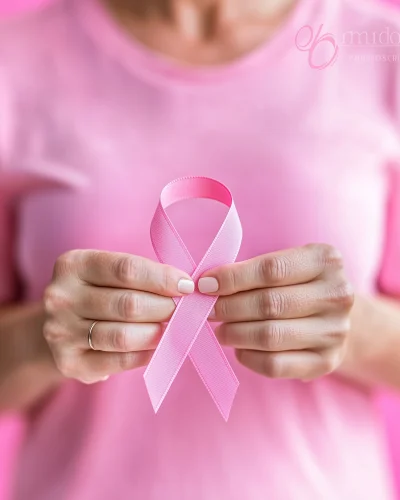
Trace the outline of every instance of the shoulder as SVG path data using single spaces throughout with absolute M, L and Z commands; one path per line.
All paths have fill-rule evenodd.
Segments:
M 386 4 L 384 0 L 323 0 L 314 0 L 320 7 L 318 15 L 314 17 L 314 25 L 310 25 L 311 39 L 308 33 L 309 60 L 316 61 L 312 67 L 324 70 L 315 72 L 320 90 L 320 95 L 324 97 L 328 111 L 327 116 L 337 113 L 343 126 L 351 127 L 358 136 L 371 139 L 379 151 L 385 150 L 385 155 L 400 157 L 400 6 Z
M 0 82 L 9 79 L 18 88 L 20 83 L 35 79 L 55 57 L 61 42 L 66 42 L 68 38 L 68 13 L 67 0 L 57 0 L 48 5 L 24 14 L 0 20 Z
M 13 175 L 19 167 L 20 157 L 28 140 L 28 136 L 35 128 L 34 118 L 41 103 L 51 95 L 51 89 L 55 74 L 59 73 L 59 65 L 62 64 L 59 54 L 68 46 L 68 40 L 73 39 L 70 27 L 72 17 L 68 12 L 69 0 L 55 0 L 41 9 L 37 9 L 22 15 L 0 20 L 0 179 L 1 187 L 14 186 Z
M 347 49 L 353 57 L 350 61 L 360 73 L 363 80 L 362 85 L 369 85 L 377 106 L 386 116 L 391 126 L 387 131 L 388 150 L 392 152 L 397 164 L 399 160 L 400 150 L 400 17 L 400 5 L 389 4 L 386 0 L 343 0 L 348 10 L 347 29 L 347 39 L 341 41 L 350 45 Z
M 398 5 L 389 4 L 386 0 L 341 0 L 341 12 L 343 16 L 343 20 L 346 28 L 350 30 L 371 30 L 381 28 L 393 28 L 393 30 L 400 31 L 400 9 Z
M 398 138 L 398 127 L 400 115 L 400 6 L 390 4 L 383 0 L 340 0 L 340 11 L 338 31 L 336 37 L 343 65 L 339 65 L 343 75 L 347 75 L 355 85 L 357 89 L 357 94 L 363 98 L 363 105 L 367 106 L 369 101 L 390 119 L 392 124 L 396 127 Z
M 400 5 L 389 4 L 386 0 L 341 0 L 341 7 L 340 26 L 338 36 L 338 44 L 343 46 L 343 51 L 353 55 L 364 56 L 364 60 L 368 59 L 372 62 L 395 63 L 387 66 L 386 71 L 390 75 L 397 72 L 400 65 Z M 385 72 L 385 67 L 382 63 L 379 73 Z
M 365 69 L 370 70 L 376 75 L 378 79 L 391 80 L 399 73 L 400 63 L 400 6 L 389 4 L 383 0 L 340 0 L 340 6 L 337 30 L 335 37 L 343 56 L 349 60 L 351 64 L 363 63 Z M 356 70 L 362 72 L 362 66 L 358 65 Z
M 29 10 L 24 13 L 9 16 L 0 19 L 0 31 L 1 49 L 17 44 L 20 48 L 28 41 L 32 42 L 34 37 L 36 41 L 40 42 L 48 37 L 50 33 L 56 31 L 62 21 L 66 19 L 69 11 L 68 4 L 68 0 L 55 0 L 46 4 L 40 8 Z

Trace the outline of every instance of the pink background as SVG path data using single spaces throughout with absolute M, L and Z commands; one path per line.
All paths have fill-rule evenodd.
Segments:
M 386 423 L 389 445 L 393 460 L 393 470 L 398 472 L 396 479 L 398 486 L 400 498 L 400 398 L 394 396 L 389 394 L 383 394 L 379 399 L 378 403 Z M 15 444 L 18 439 L 18 430 L 20 425 L 19 420 L 11 417 L 6 420 L 1 420 L 0 469 L 0 500 L 6 500 L 7 483 L 12 459 L 11 449 L 15 449 Z M 383 287 L 387 284 L 390 291 L 400 290 L 400 276 L 395 272 L 396 256 L 396 252 L 398 256 L 400 245 L 400 235 L 397 234 L 398 241 L 391 241 L 383 273 Z M 6 15 L 15 13 L 30 8 L 34 8 L 44 4 L 52 0 L 0 0 L 0 15 Z M 390 227 L 400 227 L 400 197 L 399 195 L 391 207 L 393 219 Z M 400 177 L 399 175 L 394 184 L 397 193 L 400 193 Z M 400 0 L 386 0 L 395 3 L 400 4 Z M 392 282 L 397 277 L 397 283 Z

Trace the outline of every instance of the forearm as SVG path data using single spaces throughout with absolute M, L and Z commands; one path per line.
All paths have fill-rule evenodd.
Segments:
M 52 360 L 52 356 L 42 335 L 44 316 L 43 306 L 38 304 L 30 305 L 12 305 L 0 309 L 0 411 L 17 410 L 24 410 L 37 401 L 60 382 L 61 378 Z
M 349 340 L 347 355 L 339 372 L 355 381 L 372 386 L 385 386 L 400 391 L 400 300 L 381 296 L 377 297 L 363 297 L 357 296 L 353 307 L 351 334 Z

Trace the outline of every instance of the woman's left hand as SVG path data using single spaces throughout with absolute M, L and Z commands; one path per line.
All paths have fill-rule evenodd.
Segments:
M 344 359 L 350 327 L 350 312 L 354 300 L 353 291 L 344 273 L 341 255 L 334 247 L 321 244 L 311 244 L 303 247 L 267 254 L 245 261 L 213 269 L 203 275 L 198 285 L 200 292 L 220 296 L 209 320 L 223 322 L 216 328 L 216 334 L 221 343 L 235 348 L 238 360 L 245 366 L 268 377 L 310 380 L 332 372 L 339 367 Z

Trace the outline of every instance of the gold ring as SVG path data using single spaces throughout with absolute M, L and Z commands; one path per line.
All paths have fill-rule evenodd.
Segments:
M 95 350 L 95 349 L 92 342 L 92 333 L 94 328 L 98 321 L 94 321 L 91 325 L 89 329 L 88 336 L 88 342 L 90 349 Z

